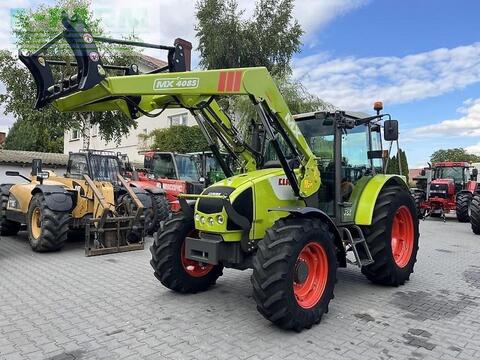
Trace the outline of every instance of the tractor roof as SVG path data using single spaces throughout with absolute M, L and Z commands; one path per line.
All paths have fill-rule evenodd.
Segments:
M 456 162 L 446 161 L 447 162 L 441 162 L 435 163 L 434 162 L 433 167 L 470 167 L 470 163 L 465 161 Z

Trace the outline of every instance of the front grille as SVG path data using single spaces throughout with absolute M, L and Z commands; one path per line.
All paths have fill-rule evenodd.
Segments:
M 434 197 L 447 198 L 448 196 L 448 185 L 444 184 L 432 184 L 430 188 L 430 197 Z

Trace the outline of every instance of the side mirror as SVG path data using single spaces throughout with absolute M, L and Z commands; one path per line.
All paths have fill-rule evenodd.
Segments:
M 47 171 L 41 171 L 36 174 L 37 181 L 42 185 L 44 180 L 49 178 L 49 172 Z
M 478 169 L 477 168 L 473 168 L 472 171 L 472 176 L 473 180 L 476 180 L 477 178 L 478 173 Z
M 42 160 L 40 159 L 33 159 L 32 164 L 32 170 L 31 174 L 32 176 L 36 176 L 40 173 L 42 172 Z
M 420 171 L 420 175 L 422 176 L 425 176 L 426 174 L 425 169 L 423 169 Z
M 384 121 L 384 137 L 385 141 L 394 141 L 398 140 L 399 133 L 398 132 L 398 121 L 396 120 L 388 120 Z

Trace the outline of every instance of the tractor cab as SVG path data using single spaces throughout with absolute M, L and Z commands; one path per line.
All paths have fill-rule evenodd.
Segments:
M 470 172 L 470 164 L 467 162 L 441 162 L 433 164 L 433 174 L 430 192 L 442 194 L 454 195 L 455 193 L 474 185 L 469 183 L 471 179 Z
M 93 181 L 106 181 L 115 184 L 118 182 L 118 174 L 120 174 L 120 165 L 118 157 L 115 153 L 106 151 L 90 150 L 82 150 L 77 153 L 70 153 L 67 168 L 66 178 L 67 177 L 78 179 L 83 179 L 84 175 L 88 175 Z
M 315 155 L 322 182 L 318 195 L 318 201 L 320 209 L 341 223 L 352 221 L 352 207 L 364 187 L 374 175 L 384 173 L 386 153 L 382 147 L 381 129 L 382 127 L 378 121 L 362 121 L 369 118 L 367 114 L 339 111 L 341 112 L 318 112 L 295 115 L 294 118 L 308 145 Z M 281 167 L 272 144 L 267 143 L 263 165 L 264 168 Z M 288 146 L 282 142 L 281 145 L 288 159 L 292 156 L 288 150 Z M 291 161 L 293 167 L 298 169 L 298 165 Z
M 144 167 L 154 178 L 162 183 L 164 189 L 178 191 L 178 193 L 183 193 L 181 192 L 196 194 L 200 193 L 203 189 L 204 185 L 196 164 L 192 156 L 188 155 L 169 152 L 163 152 L 151 151 L 144 154 Z
M 196 152 L 186 154 L 190 155 L 195 162 L 198 170 L 201 176 L 200 179 L 204 181 L 206 186 L 208 186 L 221 180 L 225 178 L 226 176 L 220 164 L 217 160 L 214 154 L 210 151 L 203 151 L 201 152 Z M 233 159 L 231 155 L 226 153 L 222 153 L 220 154 L 224 161 L 233 171 L 234 169 L 234 163 Z

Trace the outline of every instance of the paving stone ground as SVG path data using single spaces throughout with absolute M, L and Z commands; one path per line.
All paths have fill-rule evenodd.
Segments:
M 180 295 L 167 290 L 154 278 L 149 263 L 149 250 L 87 258 L 83 257 L 83 243 L 69 243 L 62 252 L 45 254 L 33 253 L 28 246 L 25 233 L 0 239 L 0 359 L 145 359 L 371 359 L 480 359 L 480 236 L 473 235 L 468 224 L 460 224 L 452 217 L 444 224 L 436 218 L 421 222 L 420 249 L 414 275 L 405 286 L 390 288 L 370 284 L 355 266 L 339 270 L 334 299 L 328 312 L 317 327 L 298 333 L 282 331 L 270 324 L 256 311 L 249 280 L 251 271 L 226 270 L 214 288 L 204 293 L 193 295 Z

